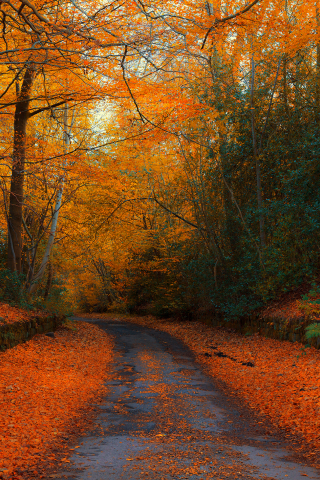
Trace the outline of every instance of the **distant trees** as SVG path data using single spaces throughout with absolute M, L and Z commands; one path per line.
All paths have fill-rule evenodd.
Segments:
M 319 265 L 319 198 L 318 171 L 319 135 L 318 110 L 319 40 L 317 7 L 290 1 L 276 4 L 262 2 L 240 19 L 224 23 L 223 28 L 212 28 L 206 23 L 209 32 L 203 49 L 198 40 L 206 22 L 195 14 L 191 31 L 184 30 L 191 16 L 184 23 L 175 17 L 175 27 L 186 42 L 170 59 L 170 66 L 151 80 L 149 92 L 144 97 L 138 88 L 132 91 L 138 101 L 139 111 L 144 119 L 139 128 L 124 122 L 126 130 L 133 135 L 144 130 L 149 122 L 154 128 L 134 148 L 134 141 L 123 155 L 136 163 L 144 161 L 146 170 L 138 166 L 140 184 L 145 190 L 139 193 L 156 211 L 156 220 L 146 246 L 141 245 L 138 263 L 136 247 L 132 253 L 136 267 L 133 276 L 124 272 L 131 303 L 130 284 L 133 292 L 143 283 L 145 297 L 151 305 L 149 291 L 158 310 L 160 304 L 168 310 L 206 306 L 228 317 L 243 315 L 257 308 L 270 298 L 305 281 L 317 278 Z M 222 7 L 212 3 L 210 9 L 218 19 L 231 12 L 227 4 Z M 151 93 L 157 89 L 157 102 L 153 103 Z M 173 307 L 172 297 L 180 300 Z M 153 248 L 157 249 L 157 256 L 152 256 Z M 118 215 L 127 216 L 123 209 Z M 162 272 L 161 280 L 156 271 Z M 143 261 L 149 266 L 143 269 Z

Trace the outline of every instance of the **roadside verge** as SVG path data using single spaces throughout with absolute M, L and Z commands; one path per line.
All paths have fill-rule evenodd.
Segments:
M 0 353 L 0 479 L 15 479 L 49 478 L 47 472 L 69 462 L 70 444 L 79 434 L 85 431 L 93 416 L 95 406 L 107 392 L 104 383 L 108 374 L 113 354 L 113 343 L 112 338 L 95 325 L 79 322 L 73 322 L 68 328 L 60 326 L 53 336 L 49 337 L 43 334 L 36 334 L 31 340 Z

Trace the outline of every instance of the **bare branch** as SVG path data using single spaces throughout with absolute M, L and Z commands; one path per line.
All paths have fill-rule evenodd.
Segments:
M 214 29 L 219 25 L 235 18 L 242 15 L 248 11 L 260 1 L 261 0 L 254 0 L 254 1 L 238 12 L 232 15 L 230 15 L 221 19 L 215 19 L 214 23 L 208 30 L 203 41 L 201 48 L 202 50 L 204 47 L 206 42 L 209 35 L 212 31 Z
M 125 65 L 124 65 L 127 53 L 128 48 L 126 44 L 124 51 L 124 54 L 121 62 L 121 66 L 123 74 L 123 78 L 128 90 L 131 97 L 134 103 L 138 113 L 140 117 L 142 122 L 145 123 L 145 118 L 141 112 L 137 103 L 134 97 L 128 82 L 125 75 Z
M 73 99 L 68 99 L 61 101 L 55 104 L 44 107 L 32 112 L 32 113 L 29 114 L 29 118 L 30 118 L 35 115 L 42 112 L 47 110 L 51 110 L 53 108 L 64 104 Z

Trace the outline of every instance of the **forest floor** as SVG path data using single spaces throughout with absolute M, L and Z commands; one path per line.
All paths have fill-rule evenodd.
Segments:
M 320 314 L 319 306 L 308 303 L 308 301 L 303 301 L 303 297 L 307 296 L 312 288 L 309 283 L 305 282 L 298 287 L 282 294 L 264 306 L 257 312 L 260 318 L 266 318 L 280 321 L 284 319 L 288 322 L 297 322 L 306 320 L 305 319 L 306 308 L 307 304 L 312 313 L 314 320 L 319 320 Z M 310 300 L 320 299 L 319 291 L 316 291 Z
M 307 349 L 303 344 L 266 338 L 258 335 L 246 336 L 220 328 L 215 328 L 199 322 L 179 321 L 173 319 L 163 320 L 152 317 L 140 317 L 117 315 L 116 317 L 122 321 L 130 322 L 166 332 L 181 340 L 192 352 L 207 374 L 222 383 L 228 393 L 237 397 L 255 412 L 265 417 L 272 427 L 282 430 L 284 436 L 290 440 L 293 448 L 308 455 L 310 459 L 320 464 L 320 351 L 312 347 Z M 81 316 L 88 318 L 107 318 L 106 314 L 89 314 Z
M 104 382 L 108 375 L 108 369 L 112 359 L 113 343 L 111 337 L 94 325 L 81 322 L 70 328 L 61 328 L 55 332 L 54 339 L 43 334 L 37 335 L 27 342 L 0 353 L 0 478 L 7 479 L 46 478 L 44 473 L 51 466 L 57 467 L 69 461 L 70 443 L 73 437 L 86 430 L 94 415 L 93 403 L 98 403 L 107 392 Z M 9 319 L 14 315 L 15 309 L 6 308 Z
M 112 387 L 112 372 L 115 346 L 113 336 L 93 323 L 75 321 L 71 327 L 58 329 L 53 338 L 43 335 L 37 335 L 29 341 L 0 354 L 0 479 L 64 478 L 52 472 L 74 463 L 72 458 L 83 449 L 81 437 L 89 431 L 97 414 L 97 406 L 105 402 Z M 123 322 L 165 333 L 183 342 L 189 349 L 206 374 L 211 377 L 228 398 L 233 398 L 254 415 L 258 414 L 257 428 L 264 427 L 264 438 L 271 437 L 280 431 L 285 442 L 290 443 L 291 449 L 308 460 L 308 465 L 320 467 L 320 352 L 313 348 L 306 348 L 301 344 L 268 339 L 258 335 L 244 336 L 219 328 L 214 328 L 198 322 L 183 322 L 171 319 L 161 320 L 151 317 L 138 317 L 115 314 L 81 314 L 82 319 L 90 322 L 102 319 L 111 323 Z M 167 423 L 172 426 L 173 419 L 168 418 Z M 138 352 L 138 358 L 144 359 L 143 354 Z

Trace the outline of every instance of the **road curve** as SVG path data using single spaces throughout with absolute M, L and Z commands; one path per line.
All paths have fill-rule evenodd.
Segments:
M 238 407 L 215 385 L 213 380 L 204 374 L 188 349 L 178 340 L 165 333 L 115 319 L 93 321 L 114 337 L 116 345 L 115 363 L 112 367 L 112 379 L 106 382 L 110 393 L 102 404 L 97 406 L 98 412 L 95 427 L 91 433 L 81 438 L 69 466 L 54 477 L 82 480 L 171 480 L 186 479 L 190 480 L 231 479 L 291 480 L 320 479 L 319 471 L 290 458 L 290 450 L 275 437 L 266 434 L 265 428 L 256 421 L 245 408 Z

